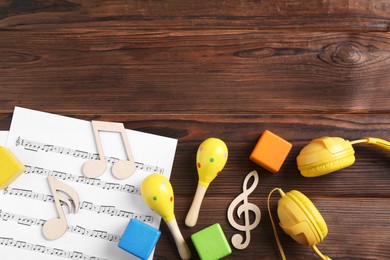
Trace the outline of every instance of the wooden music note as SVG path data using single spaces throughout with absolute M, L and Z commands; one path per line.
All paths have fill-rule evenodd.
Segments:
M 124 126 L 122 123 L 118 123 L 98 121 L 92 121 L 92 125 L 95 139 L 99 155 L 100 160 L 90 160 L 85 162 L 83 166 L 83 172 L 86 177 L 93 178 L 99 177 L 101 175 L 105 172 L 106 168 L 105 156 L 104 155 L 103 148 L 99 134 L 99 131 L 117 132 L 121 134 L 128 160 L 120 160 L 114 163 L 112 170 L 113 175 L 118 179 L 125 179 L 131 176 L 135 171 L 136 167 L 133 156 Z
M 64 202 L 69 208 L 69 212 L 72 213 L 72 205 L 70 199 L 74 200 L 73 201 L 75 209 L 75 213 L 77 213 L 79 209 L 80 200 L 78 195 L 76 191 L 72 188 L 64 183 L 59 181 L 52 176 L 49 176 L 48 179 L 49 185 L 54 198 L 55 204 L 59 217 L 57 218 L 50 219 L 45 222 L 43 226 L 43 234 L 47 239 L 52 240 L 58 239 L 60 237 L 66 232 L 68 226 L 60 201 Z M 68 195 L 71 198 L 69 199 L 60 194 L 59 192 L 62 192 Z
M 227 213 L 228 220 L 231 225 L 238 230 L 245 231 L 246 237 L 245 242 L 242 234 L 237 234 L 233 235 L 232 239 L 232 243 L 235 248 L 240 249 L 245 249 L 249 245 L 250 239 L 250 231 L 255 228 L 259 224 L 261 217 L 261 212 L 259 208 L 254 204 L 248 202 L 248 195 L 254 191 L 259 181 L 259 177 L 257 171 L 251 171 L 246 177 L 244 181 L 243 188 L 243 192 L 234 199 L 229 206 Z M 233 210 L 238 206 L 236 215 L 240 218 L 244 212 L 244 225 L 241 225 L 236 222 L 233 215 Z M 255 217 L 254 222 L 250 225 L 250 210 L 254 213 Z M 254 178 L 252 185 L 251 185 L 248 190 L 247 186 L 250 178 Z M 242 202 L 240 206 L 238 205 Z

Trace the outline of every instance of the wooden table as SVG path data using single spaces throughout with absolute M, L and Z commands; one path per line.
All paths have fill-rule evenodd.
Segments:
M 14 105 L 85 119 L 123 122 L 127 128 L 177 138 L 178 144 L 171 180 L 175 193 L 175 212 L 182 232 L 196 260 L 196 252 L 190 238 L 192 234 L 214 223 L 220 223 L 228 239 L 237 232 L 227 221 L 226 212 L 231 201 L 242 192 L 242 184 L 247 172 L 258 170 L 261 183 L 248 199 L 261 208 L 262 218 L 259 226 L 251 232 L 251 243 L 244 251 L 235 250 L 227 259 L 278 259 L 279 256 L 266 206 L 267 194 L 275 187 L 299 190 L 310 197 L 328 223 L 329 234 L 319 248 L 334 259 L 388 259 L 390 255 L 390 173 L 389 154 L 368 146 L 356 145 L 356 163 L 349 168 L 318 178 L 303 178 L 296 167 L 296 155 L 310 140 L 323 136 L 338 136 L 351 140 L 369 136 L 390 139 L 390 2 L 386 0 L 266 1 L 214 1 L 208 0 L 186 1 L 68 1 L 55 0 L 51 1 L 0 1 L 0 126 L 3 131 L 9 129 Z M 202 206 L 198 223 L 194 228 L 185 227 L 184 220 L 193 198 L 198 180 L 195 162 L 196 147 L 205 139 L 212 136 L 222 138 L 229 146 L 229 160 L 222 174 L 212 182 Z M 274 175 L 247 159 L 261 134 L 266 128 L 292 143 L 293 147 L 280 171 Z M 179 255 L 166 225 L 161 223 L 162 234 L 155 253 L 155 259 L 178 259 Z M 278 229 L 288 259 L 318 259 L 310 248 L 297 244 Z M 271 202 L 273 213 L 276 217 L 276 195 Z

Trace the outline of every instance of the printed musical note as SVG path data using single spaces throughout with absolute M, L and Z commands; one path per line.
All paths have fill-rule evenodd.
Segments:
M 128 211 L 122 210 L 113 206 L 101 205 L 94 204 L 90 202 L 84 201 L 79 201 L 79 206 L 80 204 L 79 210 L 85 210 L 95 212 L 101 214 L 105 214 L 118 217 L 129 218 L 135 218 L 138 220 L 145 222 L 153 223 L 154 219 L 152 216 Z M 18 189 L 16 188 L 12 188 L 8 187 L 8 188 L 4 190 L 5 194 L 11 196 L 15 196 L 24 197 L 41 201 L 46 202 L 55 202 L 55 197 L 50 195 L 34 192 L 28 193 L 30 196 L 26 196 L 25 190 Z M 0 216 L 1 218 L 1 213 Z
M 114 242 L 118 242 L 121 236 L 117 234 L 108 233 L 107 231 L 89 229 L 78 225 L 74 226 L 68 224 L 67 232 L 75 233 L 80 235 L 102 239 Z M 43 226 L 46 221 L 42 219 L 25 216 L 12 213 L 6 212 L 0 208 L 0 221 L 5 221 L 3 222 L 11 221 L 15 222 L 20 225 L 33 226 Z M 127 218 L 130 218 L 132 213 L 128 212 L 124 212 Z M 144 222 L 152 222 L 148 219 L 152 216 L 146 216 Z
M 27 165 L 25 165 L 26 169 L 25 174 L 35 174 L 45 176 L 47 177 L 50 176 L 56 177 L 56 179 L 64 180 L 84 184 L 101 188 L 105 190 L 112 190 L 129 193 L 133 194 L 140 195 L 139 189 L 132 185 L 107 182 L 105 182 L 99 179 L 91 178 L 86 177 L 58 171 Z M 5 189 L 4 192 L 9 192 L 9 190 Z
M 70 199 L 66 198 L 61 194 L 57 192 L 60 191 L 68 195 L 72 200 L 74 204 L 75 209 L 75 213 L 77 213 L 79 208 L 80 201 L 77 193 L 69 186 L 57 180 L 53 176 L 49 176 L 48 179 L 49 185 L 54 198 L 55 204 L 59 217 L 47 220 L 43 226 L 43 234 L 47 239 L 52 240 L 58 239 L 60 237 L 65 233 L 68 227 L 66 219 L 60 201 L 66 204 L 69 208 L 69 212 L 72 212 L 72 207 Z
M 256 227 L 259 223 L 261 218 L 261 212 L 259 208 L 254 204 L 248 202 L 248 195 L 254 191 L 259 181 L 259 177 L 257 171 L 251 171 L 246 177 L 244 181 L 243 188 L 243 192 L 234 199 L 229 206 L 227 213 L 227 216 L 230 224 L 236 229 L 240 231 L 245 231 L 246 238 L 245 242 L 242 234 L 237 234 L 233 235 L 232 239 L 232 243 L 234 247 L 238 249 L 242 249 L 246 248 L 249 244 L 250 240 L 250 231 Z M 244 225 L 241 225 L 236 222 L 233 215 L 233 210 L 238 206 L 237 215 L 240 219 L 243 213 L 244 215 Z M 250 225 L 250 212 L 253 212 L 255 216 L 254 222 Z M 248 189 L 247 187 L 248 183 L 251 178 L 254 178 L 252 185 Z
M 5 246 L 17 248 L 27 250 L 29 250 L 36 253 L 59 256 L 70 259 L 96 260 L 108 260 L 103 258 L 102 258 L 85 254 L 81 252 L 75 251 L 69 251 L 57 248 L 54 248 L 37 244 L 34 244 L 23 241 L 12 239 L 14 238 L 4 237 L 0 237 L 0 246 Z
M 63 155 L 71 156 L 77 158 L 95 160 L 100 160 L 99 154 L 84 152 L 86 151 L 75 150 L 70 148 L 50 145 L 34 141 L 27 140 L 19 137 L 18 138 L 15 143 L 16 147 L 20 146 L 26 150 L 31 151 L 30 147 L 32 146 L 35 147 L 34 152 L 38 152 L 39 151 L 57 153 Z M 154 165 L 147 165 L 141 162 L 135 162 L 136 166 L 136 169 L 149 172 L 154 172 L 162 174 L 164 173 L 164 168 Z M 114 157 L 105 157 L 104 159 L 107 164 L 114 164 L 120 160 Z M 49 149 L 45 149 L 48 147 L 53 147 Z
M 95 139 L 100 159 L 98 160 L 90 160 L 86 162 L 83 167 L 83 171 L 84 175 L 88 177 L 93 178 L 97 177 L 103 174 L 106 169 L 106 163 L 104 159 L 105 157 L 104 155 L 102 143 L 100 138 L 99 131 L 118 132 L 121 134 L 128 160 L 120 160 L 114 163 L 112 168 L 112 172 L 115 177 L 119 179 L 125 179 L 129 177 L 134 173 L 136 168 L 133 156 L 124 126 L 122 123 L 117 123 L 98 121 L 92 121 L 92 126 Z

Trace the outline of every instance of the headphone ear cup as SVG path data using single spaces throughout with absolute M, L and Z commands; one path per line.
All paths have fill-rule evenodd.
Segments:
M 296 241 L 301 244 L 313 246 L 324 240 L 328 232 L 328 229 L 325 221 L 312 202 L 304 195 L 298 191 L 294 190 L 288 192 L 278 202 L 278 215 L 282 229 Z
M 355 162 L 354 150 L 350 142 L 339 137 L 322 137 L 312 141 L 302 149 L 297 158 L 297 162 L 298 168 L 303 176 L 308 177 L 315 177 L 323 175 L 342 169 L 351 165 Z
M 349 155 L 343 158 L 337 158 L 326 161 L 319 161 L 317 164 L 304 167 L 298 167 L 302 175 L 306 177 L 316 177 L 324 175 L 333 172 L 337 171 L 352 165 L 355 161 L 355 156 L 353 155 Z
M 301 203 L 302 203 L 305 209 L 309 212 L 310 216 L 312 216 L 314 220 L 314 222 L 318 228 L 320 236 L 321 236 L 321 241 L 319 242 L 322 242 L 327 235 L 328 233 L 328 229 L 326 223 L 324 219 L 318 210 L 315 206 L 311 201 L 310 199 L 300 192 L 296 190 L 291 190 L 288 194 L 293 197 Z

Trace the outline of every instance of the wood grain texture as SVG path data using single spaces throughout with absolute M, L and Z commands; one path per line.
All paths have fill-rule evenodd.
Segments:
M 236 232 L 228 223 L 226 213 L 230 202 L 241 193 L 245 176 L 252 170 L 259 171 L 260 183 L 248 200 L 261 208 L 262 218 L 259 226 L 253 231 L 250 245 L 244 251 L 235 250 L 225 259 L 279 259 L 266 206 L 268 192 L 276 186 L 286 191 L 297 189 L 313 200 L 328 224 L 329 234 L 319 248 L 333 259 L 389 259 L 390 223 L 389 188 L 390 154 L 365 145 L 355 145 L 356 163 L 338 172 L 318 178 L 303 178 L 297 170 L 296 155 L 310 140 L 323 136 L 339 136 L 349 140 L 370 136 L 390 140 L 390 4 L 388 0 L 264 1 L 199 0 L 195 1 L 124 1 L 120 0 L 90 1 L 15 1 L 0 1 L 0 130 L 9 130 L 14 106 L 21 106 L 87 120 L 123 122 L 126 128 L 179 139 L 171 179 L 175 194 L 175 211 L 179 226 L 196 259 L 196 251 L 190 239 L 190 235 L 214 223 L 220 223 L 229 241 Z M 195 156 L 198 145 L 205 139 L 212 136 L 222 138 L 229 147 L 229 160 L 221 175 L 212 182 L 203 202 L 197 225 L 193 228 L 185 227 L 184 220 L 196 189 L 197 179 Z M 280 171 L 275 176 L 249 160 L 249 156 L 262 132 L 267 129 L 291 142 L 293 147 Z M 176 247 L 166 225 L 161 223 L 162 234 L 155 253 L 155 259 L 179 259 Z M 318 259 L 310 249 L 297 244 L 278 229 L 288 259 Z M 271 202 L 274 218 L 278 196 L 274 195 Z
M 156 28 L 181 29 L 256 29 L 260 30 L 291 29 L 312 29 L 331 30 L 335 29 L 353 31 L 369 30 L 378 31 L 389 31 L 389 3 L 385 0 L 372 0 L 368 1 L 358 0 L 327 0 L 323 1 L 309 0 L 304 2 L 297 0 L 267 1 L 258 1 L 254 0 L 242 1 L 227 0 L 217 1 L 200 0 L 182 1 L 178 0 L 158 1 L 110 1 L 75 1 L 51 0 L 49 1 L 3 1 L 0 5 L 0 28 L 11 29 L 89 28 L 105 27 L 129 29 L 152 29 Z
M 390 93 L 390 35 L 378 33 L 310 33 L 304 32 L 282 33 L 266 33 L 251 31 L 177 31 L 173 32 L 153 31 L 95 31 L 78 32 L 60 31 L 3 32 L 0 39 L 1 57 L 0 85 L 3 99 L 2 108 L 3 112 L 11 113 L 14 103 L 14 88 L 19 89 L 18 103 L 28 107 L 37 104 L 51 111 L 88 112 L 92 110 L 100 113 L 109 112 L 176 113 L 185 112 L 208 113 L 241 112 L 252 113 L 293 111 L 291 112 L 384 112 L 389 108 L 386 98 Z M 56 102 L 46 98 L 46 93 L 56 98 Z

